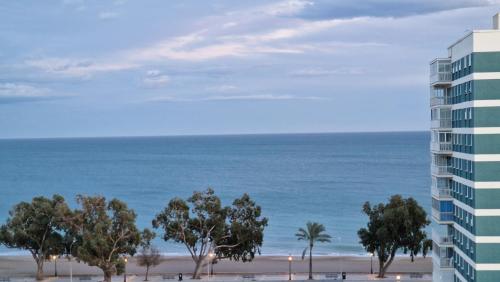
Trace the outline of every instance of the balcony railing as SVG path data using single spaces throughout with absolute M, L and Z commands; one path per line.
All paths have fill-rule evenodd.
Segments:
M 431 165 L 431 173 L 437 175 L 447 176 L 451 176 L 452 174 L 450 171 L 450 167 L 446 165 L 433 165 L 435 164 Z
M 450 105 L 451 103 L 451 98 L 449 97 L 431 97 L 430 100 L 430 105 L 431 107 L 435 106 L 444 105 Z
M 437 197 L 438 198 L 442 199 L 446 198 L 447 199 L 452 198 L 451 191 L 452 190 L 448 188 L 440 189 L 433 187 L 432 186 L 431 191 L 432 195 Z
M 432 215 L 435 220 L 439 222 L 453 222 L 453 216 L 454 218 L 453 212 L 441 212 L 433 208 L 432 209 Z
M 451 72 L 439 72 L 430 76 L 430 83 L 434 85 L 439 84 L 451 84 L 452 75 Z
M 442 249 L 452 248 L 452 246 L 444 246 L 443 248 L 439 247 L 435 248 L 433 248 L 433 253 L 432 258 L 434 262 L 434 263 L 438 264 L 440 268 L 453 268 L 453 258 L 449 257 L 442 257 L 439 250 Z M 439 249 L 437 250 L 434 249 Z
M 435 128 L 433 129 L 440 128 L 450 128 L 452 127 L 452 123 L 451 118 L 443 118 L 445 119 L 441 119 L 431 120 L 431 128 Z
M 449 151 L 450 153 L 452 150 L 452 143 L 450 142 L 431 142 L 431 144 L 430 146 L 432 151 L 437 152 L 443 151 L 445 152 Z
M 451 235 L 443 236 L 434 231 L 432 233 L 432 240 L 439 245 L 449 245 L 449 246 L 453 245 L 453 238 Z
M 453 259 L 451 258 L 440 258 L 439 263 L 440 261 L 440 267 L 443 268 L 453 268 Z
M 451 83 L 452 76 L 451 73 L 451 59 L 447 58 L 438 58 L 431 62 L 430 67 L 430 83 L 434 85 L 437 84 L 447 84 Z

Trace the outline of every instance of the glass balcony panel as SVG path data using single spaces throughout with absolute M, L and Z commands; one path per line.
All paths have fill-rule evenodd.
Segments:
M 435 209 L 433 207 L 431 212 L 434 219 L 439 223 L 452 223 L 454 217 L 453 212 L 440 212 L 440 211 Z
M 446 176 L 452 176 L 451 169 L 448 165 L 433 165 L 435 164 L 431 165 L 431 173 L 435 175 Z
M 441 235 L 435 231 L 432 231 L 432 240 L 439 245 L 444 246 L 442 245 L 452 246 L 453 244 L 453 237 L 450 235 L 444 235 L 446 236 Z
M 430 65 L 430 83 L 434 85 L 437 84 L 450 84 L 451 82 L 452 77 L 451 72 L 451 60 L 449 59 L 435 59 Z
M 452 143 L 450 142 L 431 142 L 431 150 L 435 152 L 451 152 L 452 150 Z
M 452 123 L 451 118 L 443 118 L 439 119 L 431 120 L 431 128 L 434 129 L 449 129 L 452 127 Z

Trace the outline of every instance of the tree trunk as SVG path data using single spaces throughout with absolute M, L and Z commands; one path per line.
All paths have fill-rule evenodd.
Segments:
M 149 267 L 149 265 L 146 266 L 146 271 L 145 280 L 143 281 L 148 281 Z
M 413 251 L 410 256 L 411 256 L 411 262 L 414 262 L 414 256 Z
M 312 251 L 313 245 L 311 244 L 309 248 L 309 278 L 307 279 L 311 280 L 313 279 L 312 270 Z
M 384 278 L 386 272 L 389 267 L 393 261 L 395 257 L 395 251 L 392 251 L 389 259 L 385 264 L 381 261 L 380 263 L 381 265 L 381 270 L 378 277 L 380 278 Z
M 192 277 L 194 279 L 200 279 L 201 277 L 201 271 L 203 263 L 203 259 L 199 259 L 196 263 L 195 270 Z
M 114 273 L 114 271 L 110 268 L 106 268 L 108 269 L 103 269 L 104 275 L 104 282 L 111 282 L 112 276 Z
M 36 280 L 40 280 L 39 281 L 44 279 L 44 273 L 43 268 L 44 262 L 43 258 L 41 258 L 36 261 L 37 265 L 37 267 Z
M 383 272 L 383 268 L 384 264 L 382 259 L 379 256 L 378 260 L 379 258 L 379 271 L 377 277 L 378 278 L 384 278 L 385 273 Z

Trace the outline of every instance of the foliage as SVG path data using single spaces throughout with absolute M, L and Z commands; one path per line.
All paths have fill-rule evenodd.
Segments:
M 407 217 L 408 225 L 406 243 L 403 248 L 405 253 L 410 253 L 411 261 L 413 262 L 415 257 L 422 249 L 422 245 L 424 241 L 427 237 L 425 232 L 422 228 L 430 224 L 430 221 L 427 220 L 427 215 L 423 208 L 418 205 L 417 201 L 412 198 L 408 198 L 406 201 L 406 207 L 408 211 L 408 219 Z
M 140 233 L 135 225 L 136 215 L 134 211 L 128 208 L 126 204 L 116 199 L 114 199 L 107 203 L 105 198 L 100 196 L 91 197 L 78 195 L 76 200 L 82 209 L 76 210 L 71 220 L 72 230 L 76 237 L 77 243 L 77 247 L 74 253 L 79 261 L 83 261 L 92 266 L 96 266 L 102 269 L 104 273 L 104 281 L 110 282 L 112 274 L 119 274 L 124 270 L 125 264 L 124 256 L 133 256 L 140 241 Z
M 404 199 L 399 195 L 395 195 L 390 198 L 389 203 L 385 204 L 381 203 L 372 207 L 368 201 L 363 206 L 363 212 L 368 215 L 369 221 L 366 228 L 362 228 L 357 232 L 360 238 L 360 242 L 368 252 L 377 254 L 379 261 L 379 277 L 383 278 L 388 268 L 394 260 L 398 249 L 402 248 L 411 251 L 414 256 L 420 249 L 419 245 L 422 241 L 423 228 L 430 223 L 426 218 L 426 214 L 422 207 L 412 198 Z
M 425 258 L 430 250 L 431 252 L 433 247 L 433 241 L 431 239 L 427 239 L 423 241 L 422 246 L 422 256 Z
M 152 241 L 156 236 L 156 234 L 150 230 L 146 228 L 141 234 L 141 243 L 140 241 L 141 248 L 137 257 L 137 264 L 140 266 L 146 267 L 145 281 L 148 281 L 149 269 L 158 265 L 161 263 L 161 255 L 158 249 L 152 245 Z
M 185 245 L 196 265 L 193 278 L 200 278 L 202 264 L 209 263 L 215 259 L 223 259 L 240 260 L 244 262 L 253 260 L 255 254 L 259 253 L 263 242 L 263 232 L 268 220 L 261 216 L 261 208 L 246 194 L 234 201 L 232 206 L 223 207 L 219 198 L 210 188 L 203 192 L 195 192 L 185 201 L 179 198 L 172 199 L 164 209 L 153 221 L 153 226 L 164 230 L 163 238 L 166 242 L 170 240 Z
M 16 248 L 28 250 L 33 257 L 37 265 L 37 272 L 36 276 L 37 280 L 43 280 L 43 267 L 44 261 L 50 258 L 50 255 L 58 255 L 64 253 L 64 243 L 65 229 L 64 220 L 71 212 L 62 196 L 55 195 L 50 199 L 43 197 L 36 197 L 32 199 L 31 203 L 26 202 L 22 202 L 14 206 L 10 212 L 6 223 L 0 227 L 0 243 L 10 248 Z
M 312 250 L 316 242 L 324 243 L 331 242 L 331 236 L 325 233 L 325 227 L 321 224 L 314 222 L 307 222 L 306 229 L 300 227 L 295 235 L 298 240 L 303 240 L 308 242 L 308 246 L 304 250 L 302 254 L 302 258 L 303 260 L 308 249 L 309 251 L 309 279 L 311 280 L 313 279 L 312 274 Z

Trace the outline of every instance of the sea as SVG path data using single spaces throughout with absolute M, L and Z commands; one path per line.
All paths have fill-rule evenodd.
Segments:
M 137 225 L 141 228 L 151 228 L 151 221 L 166 205 L 171 198 L 178 197 L 187 198 L 195 191 L 201 191 L 211 187 L 222 200 L 224 205 L 230 205 L 235 198 L 247 193 L 262 207 L 263 215 L 270 220 L 265 232 L 262 255 L 300 255 L 306 242 L 296 240 L 294 233 L 309 221 L 321 223 L 333 238 L 331 243 L 319 243 L 313 248 L 316 255 L 365 255 L 356 232 L 367 224 L 367 218 L 362 212 L 363 202 L 377 203 L 387 201 L 390 196 L 396 194 L 414 198 L 430 213 L 429 132 L 386 132 L 379 133 L 264 134 L 257 135 L 84 138 L 25 139 L 0 139 L 0 223 L 4 223 L 12 206 L 21 201 L 30 201 L 34 196 L 64 195 L 71 207 L 76 207 L 75 196 L 79 194 L 103 196 L 122 200 L 137 213 Z M 171 255 L 187 255 L 184 245 L 158 239 L 154 243 L 164 253 Z M 20 250 L 7 249 L 1 246 L 0 255 L 25 254 Z M 160 238 L 163 232 L 156 230 Z

